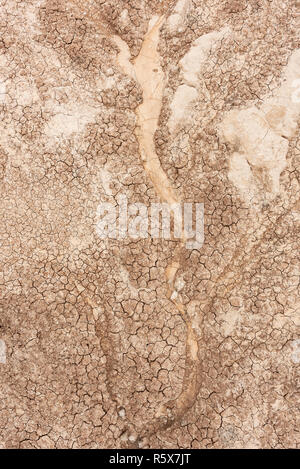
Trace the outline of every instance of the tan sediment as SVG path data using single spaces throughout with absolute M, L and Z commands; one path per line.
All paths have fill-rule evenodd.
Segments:
M 144 167 L 146 172 L 150 178 L 157 193 L 161 200 L 170 204 L 181 202 L 162 168 L 155 149 L 154 136 L 158 125 L 158 121 L 161 110 L 164 85 L 164 74 L 161 68 L 159 54 L 157 50 L 159 39 L 159 31 L 165 20 L 164 16 L 150 19 L 148 31 L 145 36 L 141 50 L 133 64 L 136 78 L 143 91 L 143 101 L 136 111 L 138 125 L 136 129 L 136 134 Z M 191 322 L 182 304 L 172 297 L 175 278 L 180 265 L 179 260 L 173 260 L 166 269 L 165 273 L 168 284 L 168 296 L 182 316 L 186 324 L 186 367 L 180 395 L 175 399 L 161 406 L 156 415 L 157 417 L 170 416 L 168 411 L 172 408 L 172 420 L 180 418 L 187 409 L 194 403 L 197 393 L 197 366 L 198 342 Z M 185 241 L 185 234 L 182 230 L 182 236 L 179 242 L 182 246 Z M 119 58 L 121 64 L 125 53 L 121 50 Z
M 157 128 L 159 115 L 160 115 L 164 85 L 164 74 L 160 65 L 160 57 L 157 48 L 159 37 L 159 30 L 165 20 L 164 16 L 159 17 L 155 17 L 150 21 L 148 31 L 145 36 L 142 47 L 138 56 L 134 62 L 134 68 L 137 80 L 143 91 L 143 103 L 138 107 L 136 112 L 138 123 L 136 134 L 139 143 L 141 155 L 145 170 L 149 176 L 154 186 L 157 193 L 162 200 L 170 204 L 178 202 L 178 198 L 161 166 L 160 162 L 155 150 L 154 135 Z
M 116 34 L 113 38 L 115 43 L 118 47 L 120 51 L 117 57 L 117 60 L 118 64 L 124 73 L 135 79 L 136 79 L 135 72 L 133 65 L 130 61 L 131 56 L 129 48 L 127 43 L 118 36 Z
M 179 262 L 174 261 L 170 264 L 169 264 L 165 271 L 166 277 L 170 287 L 173 285 L 176 274 L 177 271 L 180 265 Z

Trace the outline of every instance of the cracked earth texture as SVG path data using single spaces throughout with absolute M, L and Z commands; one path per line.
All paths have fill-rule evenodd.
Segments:
M 300 2 L 293 0 L 85 0 L 0 0 L 0 228 L 1 232 L 0 271 L 0 448 L 295 448 L 300 445 L 297 382 L 300 357 L 299 323 L 300 117 L 300 62 Z M 100 239 L 95 231 L 97 207 L 101 201 L 117 204 L 117 194 L 125 194 L 130 202 L 205 203 L 205 240 L 201 250 L 187 250 L 182 239 Z

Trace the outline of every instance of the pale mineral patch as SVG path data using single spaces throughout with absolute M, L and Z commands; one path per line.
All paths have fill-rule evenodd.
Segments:
M 190 49 L 181 60 L 180 63 L 184 80 L 188 85 L 197 87 L 200 78 L 200 74 L 203 70 L 203 66 L 209 55 L 213 47 L 217 42 L 222 40 L 226 35 L 230 34 L 230 27 L 223 27 L 220 31 L 216 31 L 203 35 L 193 42 Z
M 182 29 L 185 24 L 187 14 L 188 14 L 191 1 L 192 0 L 178 0 L 171 15 L 169 17 L 166 23 L 167 27 L 169 31 L 174 32 L 179 31 L 180 33 Z
M 6 364 L 6 345 L 5 343 L 1 338 L 0 343 L 0 364 Z
M 178 87 L 176 91 L 173 99 L 170 106 L 171 111 L 171 115 L 168 124 L 170 131 L 172 132 L 175 130 L 177 123 L 181 122 L 184 120 L 188 119 L 191 112 L 192 108 L 191 104 L 196 100 L 198 94 L 196 89 L 194 87 L 183 84 Z
M 68 106 L 59 106 L 55 107 L 55 114 L 49 121 L 46 126 L 46 132 L 48 136 L 53 138 L 61 136 L 67 137 L 73 135 L 71 134 L 82 132 L 88 123 L 93 122 L 95 118 L 99 111 L 95 108 L 90 107 L 83 104 L 77 104 L 75 103 Z
M 170 131 L 173 132 L 178 124 L 182 123 L 184 125 L 188 124 L 191 125 L 193 118 L 192 119 L 193 104 L 197 98 L 199 89 L 203 88 L 203 79 L 201 75 L 205 70 L 203 67 L 213 46 L 224 37 L 230 33 L 230 28 L 226 27 L 221 30 L 212 32 L 202 36 L 192 43 L 190 50 L 185 55 L 180 62 L 183 84 L 178 87 L 170 104 L 171 114 L 168 124 Z
M 289 146 L 289 139 L 295 134 L 300 113 L 300 103 L 295 102 L 292 98 L 293 94 L 293 84 L 295 79 L 300 73 L 300 50 L 296 50 L 291 56 L 282 77 L 282 85 L 273 91 L 272 96 L 264 100 L 259 107 L 253 107 L 246 109 L 230 111 L 221 125 L 221 133 L 224 139 L 237 149 L 231 156 L 228 177 L 239 190 L 245 200 L 249 203 L 258 197 L 257 180 L 261 179 L 265 173 L 263 184 L 267 199 L 273 199 L 280 191 L 280 176 L 286 165 L 286 157 Z M 259 171 L 259 174 L 255 174 L 254 170 Z

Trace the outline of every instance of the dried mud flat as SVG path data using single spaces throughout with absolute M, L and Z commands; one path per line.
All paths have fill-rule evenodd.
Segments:
M 300 136 L 300 1 L 291 0 L 181 0 L 165 2 L 157 0 L 32 1 L 0 0 L 0 240 L 0 448 L 295 448 L 300 445 L 297 383 L 300 358 L 299 312 Z M 118 206 L 121 194 L 132 203 L 205 204 L 204 245 L 198 249 L 187 249 L 183 232 L 179 239 L 121 237 L 102 239 L 97 234 L 97 207 L 104 202 Z

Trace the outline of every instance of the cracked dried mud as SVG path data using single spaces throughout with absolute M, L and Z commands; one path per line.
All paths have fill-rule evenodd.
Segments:
M 299 322 L 300 126 L 300 2 L 295 0 L 182 0 L 172 1 L 148 0 L 0 0 L 0 242 L 0 448 L 234 448 L 299 448 L 299 386 L 300 340 Z M 143 236 L 100 237 L 96 229 L 99 203 L 120 205 L 120 195 L 133 204 L 204 204 L 204 240 L 201 248 L 187 249 L 185 227 L 179 237 L 162 238 Z M 125 215 L 120 207 L 118 222 Z

